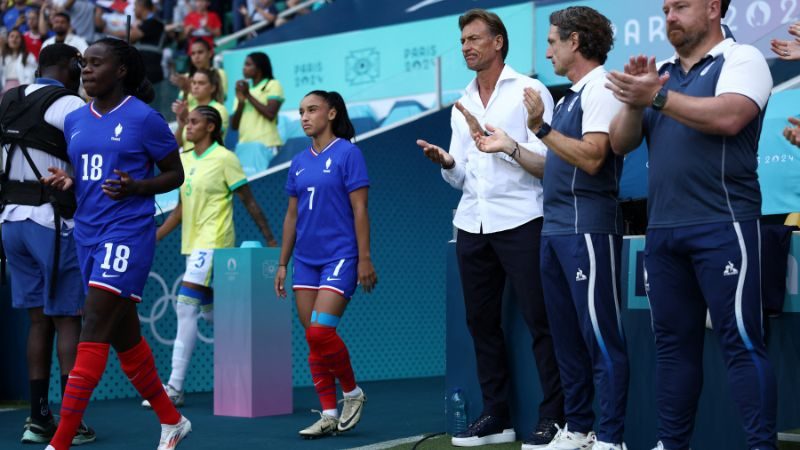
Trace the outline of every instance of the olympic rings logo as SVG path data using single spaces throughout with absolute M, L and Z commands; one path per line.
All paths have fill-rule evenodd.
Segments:
M 142 308 L 137 312 L 140 322 L 148 324 L 155 340 L 164 345 L 171 346 L 174 344 L 174 339 L 169 339 L 162 336 L 158 331 L 157 322 L 165 316 L 169 307 L 176 313 L 177 293 L 183 279 L 183 273 L 178 276 L 170 289 L 162 276 L 155 272 L 150 272 L 147 278 L 152 278 L 160 286 L 163 293 L 153 304 L 147 316 L 143 316 L 140 312 Z M 203 342 L 210 344 L 214 342 L 213 337 L 206 337 L 198 327 L 198 338 Z

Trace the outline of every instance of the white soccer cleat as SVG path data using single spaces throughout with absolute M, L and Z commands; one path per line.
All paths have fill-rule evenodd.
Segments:
M 162 429 L 160 441 L 157 450 L 168 450 L 176 448 L 179 443 L 192 431 L 191 422 L 182 415 L 180 421 L 174 425 L 161 424 Z
M 339 421 L 336 417 L 328 415 L 316 410 L 312 410 L 312 412 L 316 412 L 320 414 L 320 419 L 310 426 L 298 432 L 304 439 L 313 439 L 336 434 Z
M 338 423 L 338 431 L 341 432 L 347 431 L 353 429 L 360 420 L 362 414 L 363 406 L 367 399 L 363 391 L 358 396 L 350 397 L 345 396 L 340 402 L 343 403 L 342 413 Z

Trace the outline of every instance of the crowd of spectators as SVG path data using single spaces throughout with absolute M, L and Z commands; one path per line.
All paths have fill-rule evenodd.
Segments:
M 156 83 L 168 78 L 185 93 L 189 94 L 189 78 L 193 71 L 173 66 L 175 61 L 188 63 L 193 43 L 201 39 L 208 44 L 209 52 L 213 54 L 216 39 L 256 23 L 266 23 L 256 32 L 260 33 L 281 25 L 299 15 L 306 14 L 332 0 L 321 0 L 312 5 L 307 5 L 284 17 L 279 17 L 279 12 L 301 6 L 305 0 L 31 0 L 0 1 L 0 13 L 2 20 L 0 35 L 2 92 L 20 83 L 29 83 L 41 48 L 54 42 L 63 42 L 74 46 L 82 51 L 92 42 L 105 37 L 128 38 L 127 20 L 131 16 L 130 40 L 143 52 L 149 81 Z M 186 74 L 183 78 L 169 76 L 175 69 Z M 254 36 L 255 31 L 242 39 Z M 224 74 L 220 75 L 226 87 Z

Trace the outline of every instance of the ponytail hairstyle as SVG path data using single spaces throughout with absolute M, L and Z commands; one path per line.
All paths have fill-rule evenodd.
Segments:
M 313 95 L 320 97 L 329 105 L 329 107 L 336 110 L 337 114 L 331 122 L 332 132 L 336 137 L 348 140 L 352 140 L 355 136 L 355 129 L 349 117 L 344 100 L 338 92 L 334 91 L 328 91 L 316 90 L 308 93 L 306 96 Z
M 141 55 L 137 49 L 123 40 L 115 38 L 104 38 L 95 42 L 93 45 L 101 44 L 107 46 L 117 59 L 120 65 L 124 65 L 127 70 L 125 78 L 123 80 L 123 90 L 127 95 L 131 95 L 148 104 L 152 102 L 155 98 L 155 92 L 152 85 L 146 77 L 145 66 Z
M 215 108 L 204 105 L 202 106 L 197 106 L 193 111 L 201 114 L 206 120 L 214 125 L 214 129 L 211 133 L 211 137 L 212 141 L 216 142 L 220 145 L 224 146 L 222 128 L 222 119 L 220 113 Z
M 219 103 L 224 103 L 224 89 L 221 83 L 221 79 L 218 70 L 212 67 L 208 69 L 197 69 L 194 73 L 200 73 L 206 75 L 209 81 L 210 85 L 214 87 L 215 91 L 211 98 Z M 192 78 L 195 75 L 193 73 Z
M 267 80 L 271 80 L 274 79 L 273 71 L 270 59 L 265 53 L 261 52 L 254 52 L 247 55 L 248 58 L 250 58 L 256 68 L 260 71 L 263 78 Z

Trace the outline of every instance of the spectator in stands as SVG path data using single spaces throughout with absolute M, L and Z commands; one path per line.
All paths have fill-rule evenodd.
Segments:
M 0 81 L 2 84 L 2 92 L 5 92 L 14 87 L 24 84 L 29 84 L 34 81 L 37 65 L 37 61 L 35 56 L 27 51 L 22 34 L 19 29 L 13 29 L 8 33 L 7 40 L 2 49 L 2 75 L 0 75 Z
M 174 102 L 172 106 L 172 110 L 176 115 L 178 126 L 175 132 L 175 136 L 178 143 L 185 150 L 189 150 L 193 148 L 192 143 L 186 139 L 186 128 L 188 121 L 189 112 L 194 110 L 199 106 L 209 106 L 215 109 L 219 113 L 221 120 L 221 125 L 220 129 L 223 137 L 227 131 L 229 122 L 229 115 L 222 99 L 222 89 L 217 71 L 212 69 L 199 69 L 193 75 L 191 81 L 191 95 L 188 100 L 179 99 Z
M 238 11 L 243 16 L 245 26 L 248 27 L 256 23 L 266 22 L 268 23 L 258 30 L 261 32 L 275 27 L 275 23 L 278 17 L 278 11 L 276 6 L 274 0 L 255 0 L 251 9 L 244 5 L 241 5 Z
M 182 40 L 188 40 L 189 44 L 199 39 L 203 39 L 213 47 L 214 43 L 213 39 L 222 35 L 222 23 L 219 16 L 214 12 L 208 10 L 210 4 L 209 0 L 194 0 L 194 10 L 185 17 L 183 23 Z
M 196 40 L 189 48 L 190 57 L 189 70 L 188 74 L 178 74 L 174 73 L 170 75 L 170 82 L 174 85 L 178 86 L 181 92 L 181 98 L 185 98 L 191 102 L 190 81 L 191 76 L 198 70 L 203 69 L 209 69 L 217 71 L 220 79 L 220 84 L 222 87 L 222 91 L 223 102 L 226 97 L 227 81 L 227 77 L 223 68 L 213 68 L 213 61 L 214 55 L 213 46 L 204 40 Z
M 131 27 L 130 34 L 130 42 L 136 46 L 142 56 L 145 66 L 147 79 L 154 84 L 164 80 L 161 64 L 162 54 L 162 47 L 164 35 L 164 24 L 155 16 L 155 7 L 152 0 L 136 0 L 134 10 L 136 21 Z M 125 29 L 111 32 L 112 36 L 124 39 L 128 36 Z
M 239 142 L 235 150 L 247 172 L 266 169 L 282 143 L 277 127 L 279 110 L 284 100 L 284 93 L 281 83 L 273 77 L 272 65 L 269 58 L 264 52 L 255 52 L 247 55 L 243 69 L 243 75 L 247 79 L 236 81 L 236 99 L 234 103 L 234 114 L 231 121 L 231 128 L 239 131 Z M 247 82 L 252 79 L 252 86 Z
M 70 15 L 64 12 L 56 12 L 51 19 L 51 25 L 54 35 L 46 40 L 42 43 L 42 48 L 57 42 L 70 45 L 76 48 L 82 53 L 84 53 L 88 46 L 87 42 L 81 37 L 72 33 L 71 30 L 71 20 Z
M 67 1 L 46 0 L 43 5 L 42 11 L 39 22 L 39 33 L 46 38 L 52 34 L 49 25 L 49 20 L 55 13 L 64 12 L 70 15 L 71 19 L 71 26 L 74 33 L 82 38 L 87 42 L 92 42 L 96 40 L 94 19 L 95 3 L 88 0 L 65 0 Z
M 41 34 L 39 26 L 40 20 L 40 11 L 35 8 L 31 8 L 26 14 L 28 30 L 23 33 L 23 36 L 27 50 L 38 60 L 39 55 L 43 42 L 43 38 L 51 37 L 47 30 L 45 35 Z
M 28 6 L 26 0 L 14 0 L 14 4 L 11 8 L 7 9 L 3 17 L 3 23 L 7 30 L 11 30 L 17 28 L 23 33 L 28 30 L 28 26 L 26 22 L 26 15 L 32 8 Z
M 126 14 L 127 2 L 121 1 L 115 1 L 102 5 L 98 3 L 94 15 L 95 30 L 103 37 L 122 37 L 126 36 L 127 28 L 127 16 Z
M 281 26 L 300 15 L 304 15 L 308 14 L 312 12 L 311 8 L 307 7 L 303 7 L 292 13 L 284 16 L 277 19 L 276 26 Z M 306 0 L 286 0 L 286 7 L 288 11 L 304 2 Z
M 184 20 L 191 11 L 189 0 L 171 0 L 172 5 L 169 5 L 169 14 L 167 14 L 165 9 L 162 12 L 164 16 L 164 21 L 166 25 L 165 29 L 172 39 L 180 40 L 180 32 L 182 29 Z M 164 6 L 166 8 L 168 4 L 166 2 Z

